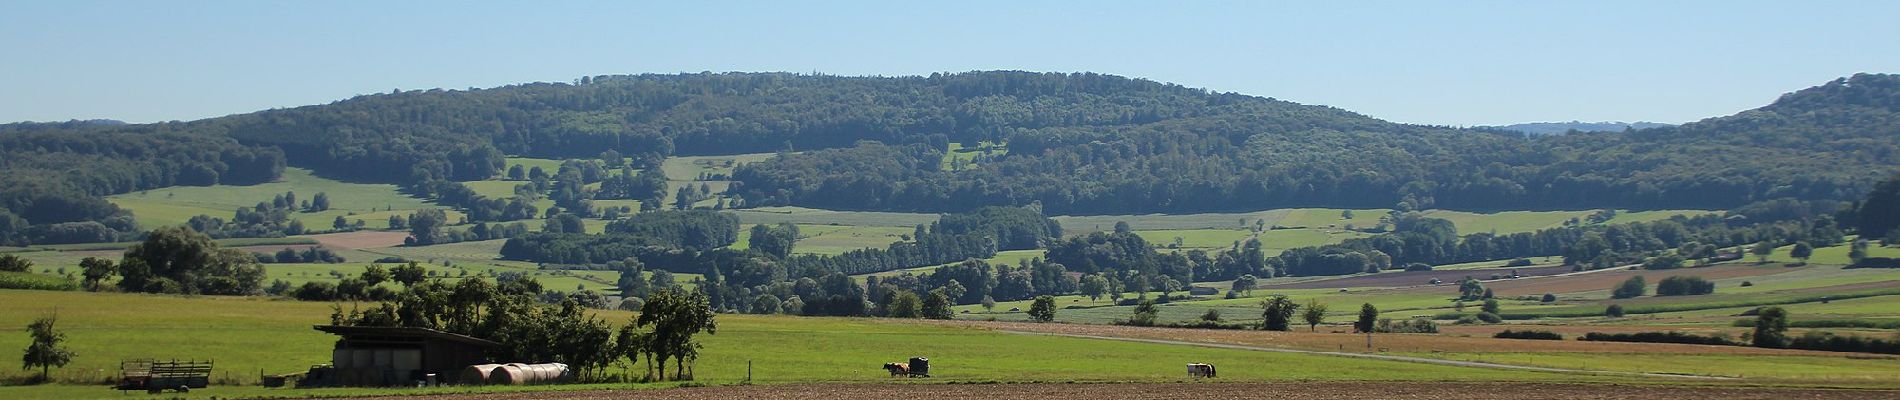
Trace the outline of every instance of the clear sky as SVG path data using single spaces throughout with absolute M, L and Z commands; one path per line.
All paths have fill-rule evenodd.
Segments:
M 778 2 L 673 1 L 669 2 L 159 1 L 0 0 L 0 121 L 108 118 L 137 122 L 188 120 L 273 108 L 325 103 L 355 95 L 401 89 L 489 87 L 535 81 L 568 81 L 584 75 L 718 71 L 820 72 L 841 75 L 908 75 L 975 70 L 1093 71 L 1337 107 L 1399 122 L 1462 125 L 1579 120 L 1687 122 L 1769 104 L 1778 95 L 1858 72 L 1900 73 L 1900 1 L 1731 1 L 1197 2 L 1022 1 Z

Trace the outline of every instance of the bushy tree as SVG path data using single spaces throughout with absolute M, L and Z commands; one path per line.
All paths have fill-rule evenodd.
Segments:
M 390 278 L 395 281 L 406 287 L 412 287 L 426 279 L 428 274 L 426 269 L 415 262 L 409 262 L 409 263 L 395 267 L 390 270 Z
M 908 291 L 898 291 L 890 296 L 890 300 L 886 306 L 886 316 L 893 318 L 919 318 L 923 316 L 922 305 L 922 300 L 915 293 Z
M 1500 305 L 1498 301 L 1494 299 L 1486 299 L 1481 306 L 1481 312 L 1495 314 L 1500 314 L 1501 312 Z
M 1299 305 L 1283 295 L 1274 295 L 1261 303 L 1263 308 L 1261 329 L 1275 331 L 1289 331 L 1291 320 L 1298 311 Z
M 1790 256 L 1799 260 L 1802 264 L 1806 264 L 1813 254 L 1814 247 L 1808 243 L 1804 241 L 1802 242 L 1797 242 L 1791 250 Z
M 1373 332 L 1378 319 L 1379 311 L 1376 307 L 1368 303 L 1364 303 L 1354 326 L 1356 332 L 1366 333 Z
M 116 267 L 111 260 L 94 257 L 87 257 L 82 259 L 79 265 L 82 270 L 82 274 L 83 278 L 82 285 L 86 290 L 93 291 L 99 291 L 103 288 L 104 282 L 116 273 Z
M 1079 289 L 1081 294 L 1088 297 L 1093 301 L 1100 299 L 1108 289 L 1109 284 L 1108 279 L 1098 274 L 1091 274 L 1082 278 L 1079 283 Z
M 1704 295 L 1713 293 L 1716 287 L 1715 283 L 1698 276 L 1671 276 L 1660 280 L 1656 288 L 1656 296 Z
M 920 314 L 925 318 L 930 319 L 947 320 L 953 318 L 952 303 L 951 298 L 944 289 L 940 288 L 929 292 L 924 296 Z
M 31 272 L 33 263 L 30 261 L 12 254 L 0 255 L 0 272 Z
M 1768 257 L 1772 255 L 1776 246 L 1772 241 L 1764 240 L 1757 243 L 1751 247 L 1750 252 L 1751 254 L 1756 256 L 1758 260 L 1758 263 L 1767 263 Z
M 1036 297 L 1027 313 L 1031 320 L 1035 322 L 1052 322 L 1055 317 L 1056 310 L 1054 297 L 1046 295 Z
M 1230 290 L 1249 295 L 1258 284 L 1258 278 L 1251 274 L 1244 274 L 1233 281 Z
M 1647 292 L 1646 281 L 1641 275 L 1634 276 L 1622 282 L 1612 290 L 1612 298 L 1619 299 L 1633 298 L 1642 296 Z
M 1786 346 L 1787 342 L 1786 331 L 1788 327 L 1788 313 L 1780 307 L 1766 307 L 1759 310 L 1755 325 L 1751 335 L 1753 345 L 1757 347 L 1770 348 L 1781 348 Z
M 1605 317 L 1612 318 L 1622 318 L 1625 314 L 1625 310 L 1621 305 L 1614 304 L 1607 306 L 1604 313 Z

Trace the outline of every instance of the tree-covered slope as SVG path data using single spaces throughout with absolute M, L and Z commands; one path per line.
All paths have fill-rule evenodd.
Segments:
M 1109 126 L 1024 128 L 1011 131 L 1008 156 L 958 171 L 943 171 L 928 163 L 913 163 L 915 169 L 869 168 L 856 158 L 893 158 L 933 150 L 929 146 L 879 147 L 811 152 L 736 170 L 740 194 L 752 205 L 796 204 L 839 208 L 941 211 L 996 204 L 1042 203 L 1052 213 L 1098 214 L 1240 210 L 1306 206 L 1494 209 L 1531 208 L 1727 208 L 1771 198 L 1851 199 L 1900 163 L 1900 130 L 1892 99 L 1900 90 L 1896 76 L 1864 74 L 1794 93 L 1760 109 L 1679 126 L 1636 131 L 1536 137 L 1485 130 L 1462 130 L 1388 123 L 1330 110 L 1241 96 L 1205 94 L 1206 98 L 1238 98 L 1208 103 L 1206 110 L 1160 121 Z
M 1768 107 L 1672 128 L 1540 137 L 1501 131 L 1394 124 L 1339 109 L 1107 75 L 993 71 L 906 77 L 851 77 L 770 73 L 605 76 L 486 89 L 410 91 L 361 96 L 332 103 L 177 123 L 128 125 L 81 123 L 0 126 L 0 169 L 34 174 L 38 183 L 81 198 L 158 186 L 250 182 L 275 178 L 275 162 L 310 168 L 323 175 L 361 181 L 396 182 L 459 207 L 484 203 L 453 181 L 484 179 L 500 173 L 503 153 L 554 158 L 591 157 L 611 149 L 650 166 L 662 157 L 795 150 L 784 157 L 738 169 L 733 175 L 741 206 L 794 205 L 848 209 L 949 211 L 1040 202 L 1050 214 L 1105 214 L 1259 209 L 1290 206 L 1457 208 L 1725 208 L 1769 198 L 1854 198 L 1897 164 L 1894 99 L 1900 88 L 1893 75 L 1859 75 L 1785 96 Z M 950 142 L 1005 142 L 1008 152 L 947 170 L 940 161 Z M 109 210 L 78 218 L 47 216 L 15 201 L 0 227 L 105 219 Z M 68 145 L 75 136 L 119 146 Z

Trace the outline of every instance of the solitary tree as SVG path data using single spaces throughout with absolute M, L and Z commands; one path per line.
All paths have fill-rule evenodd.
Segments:
M 1487 313 L 1496 314 L 1500 313 L 1500 306 L 1498 301 L 1494 299 L 1486 299 L 1481 307 L 1481 311 Z
M 993 312 L 993 311 L 997 304 L 993 297 L 986 294 L 982 299 L 980 305 L 988 312 Z
M 27 328 L 32 340 L 30 345 L 25 349 L 22 368 L 27 369 L 37 367 L 42 370 L 38 380 L 43 382 L 48 380 L 51 368 L 66 366 L 75 354 L 61 345 L 66 336 L 55 327 L 57 317 L 48 315 L 35 320 Z
M 1052 322 L 1055 316 L 1055 301 L 1053 297 L 1048 295 L 1042 295 L 1035 298 L 1028 312 L 1028 314 L 1032 321 L 1039 322 Z
M 1855 263 L 1859 263 L 1862 259 L 1866 258 L 1870 245 L 1868 240 L 1862 239 L 1853 242 L 1850 246 L 1849 258 Z
M 1769 256 L 1773 254 L 1775 246 L 1772 242 L 1765 240 L 1756 244 L 1752 247 L 1750 252 L 1758 258 L 1758 263 L 1766 263 Z
M 1262 316 L 1263 320 L 1262 325 L 1262 330 L 1283 331 L 1289 330 L 1291 318 L 1297 313 L 1299 305 L 1283 295 L 1275 295 L 1262 302 L 1263 310 Z
M 1788 327 L 1788 316 L 1786 311 L 1779 307 L 1767 307 L 1760 310 L 1752 335 L 1753 346 L 1767 348 L 1781 348 L 1786 346 L 1786 331 Z
M 1250 295 L 1252 290 L 1258 285 L 1258 278 L 1250 274 L 1245 274 L 1236 279 L 1231 286 L 1230 291 L 1240 292 L 1244 294 Z
M 1620 305 L 1613 304 L 1606 307 L 1605 314 L 1604 312 L 1605 317 L 1614 318 L 1622 318 L 1625 314 L 1624 308 Z
M 1084 295 L 1090 298 L 1092 301 L 1100 299 L 1108 289 L 1109 283 L 1107 279 L 1097 274 L 1092 274 L 1082 278 L 1079 285 L 1079 291 Z
M 1806 264 L 1813 254 L 1813 246 L 1805 242 L 1797 242 L 1792 249 L 1790 256 L 1794 258 L 1799 259 L 1802 264 Z
M 1354 327 L 1357 332 L 1370 333 L 1374 329 L 1379 313 L 1378 309 L 1369 303 L 1363 303 L 1357 322 L 1356 320 Z
M 1309 324 L 1310 331 L 1316 332 L 1317 325 L 1323 323 L 1326 317 L 1327 307 L 1324 303 L 1318 303 L 1316 299 L 1308 302 L 1304 307 L 1302 314 L 1303 320 Z

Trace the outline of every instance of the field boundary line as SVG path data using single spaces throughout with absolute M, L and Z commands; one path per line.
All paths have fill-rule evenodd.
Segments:
M 1218 343 L 1091 335 L 1039 332 L 998 329 L 999 332 L 1027 335 L 1041 335 L 1088 339 L 1109 340 L 1156 344 L 1180 345 L 1227 349 L 1317 355 L 1391 361 L 1420 363 L 1453 366 L 1557 373 L 1579 373 L 1601 375 L 1607 375 L 1718 380 L 1738 380 L 1738 378 L 1729 377 L 1685 374 L 1629 372 L 1615 371 L 1589 370 L 1530 366 L 1391 355 L 1290 349 Z

